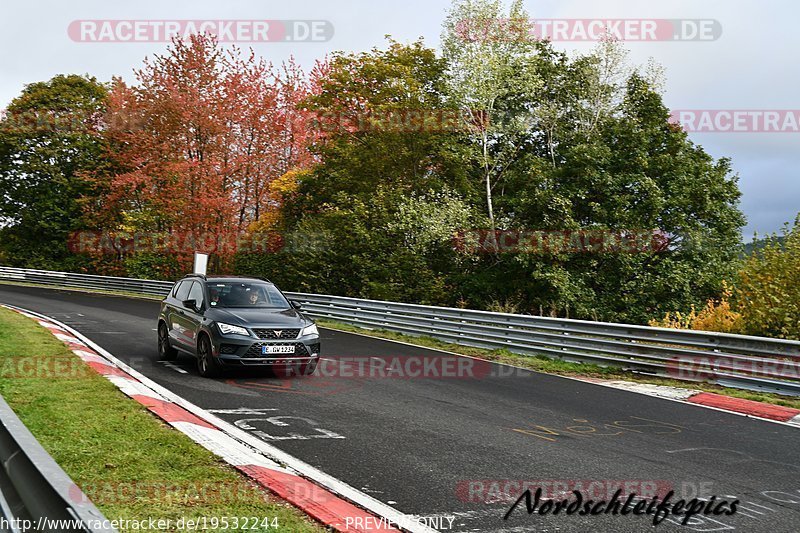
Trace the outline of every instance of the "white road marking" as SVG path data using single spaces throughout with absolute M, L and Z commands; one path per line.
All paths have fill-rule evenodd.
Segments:
M 688 389 L 660 385 L 631 382 L 625 381 L 616 380 L 612 381 L 604 381 L 605 384 L 612 387 L 621 389 L 669 399 L 680 400 L 685 400 L 701 392 L 700 390 Z
M 166 401 L 164 398 L 144 385 L 125 377 L 112 375 L 107 375 L 107 379 L 113 383 L 125 394 L 129 396 L 137 395 L 150 397 L 162 401 Z
M 159 363 L 166 367 L 176 371 L 183 374 L 189 373 L 185 370 L 179 367 L 168 361 L 159 361 Z
M 266 412 L 277 411 L 277 408 L 253 408 L 241 407 L 234 409 L 206 409 L 208 412 L 220 414 L 265 414 Z
M 285 473 L 292 473 L 270 459 L 250 449 L 228 435 L 216 429 L 209 428 L 189 422 L 171 422 L 170 424 L 179 429 L 195 441 L 233 465 L 238 466 L 251 465 L 262 466 Z
M 307 418 L 291 416 L 275 416 L 277 417 L 259 418 L 247 418 L 234 421 L 235 426 L 252 434 L 266 441 L 298 440 L 325 439 L 345 439 L 345 437 L 329 430 L 319 427 L 317 422 Z M 259 422 L 266 422 L 278 427 L 289 427 L 290 423 L 284 421 L 286 420 L 298 420 L 309 425 L 314 432 L 310 434 L 303 434 L 295 432 L 291 432 L 286 435 L 274 435 L 260 430 L 250 423 Z

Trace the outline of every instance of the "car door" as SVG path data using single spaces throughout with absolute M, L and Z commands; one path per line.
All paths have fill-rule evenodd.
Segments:
M 193 322 L 191 317 L 187 315 L 187 309 L 183 304 L 184 301 L 190 298 L 190 293 L 193 287 L 196 282 L 189 280 L 184 280 L 181 284 L 176 293 L 174 305 L 169 318 L 170 324 L 170 335 L 176 346 L 185 350 L 193 351 L 194 347 L 194 335 Z
M 179 325 L 176 320 L 181 308 L 181 301 L 178 297 L 186 297 L 190 288 L 190 282 L 183 280 L 177 282 L 173 289 L 164 301 L 164 309 L 163 314 L 167 325 L 168 333 L 173 345 L 178 342 L 179 330 Z
M 198 281 L 194 281 L 189 291 L 187 298 L 189 300 L 194 300 L 196 304 L 195 308 L 184 308 L 184 313 L 183 317 L 185 324 L 189 348 L 194 352 L 196 349 L 197 339 L 203 320 L 206 300 L 204 283 Z

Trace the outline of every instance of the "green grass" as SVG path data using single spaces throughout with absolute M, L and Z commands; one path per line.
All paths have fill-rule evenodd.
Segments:
M 424 336 L 413 336 L 386 330 L 367 329 L 328 319 L 315 319 L 320 326 L 413 344 L 512 365 L 546 373 L 575 377 L 593 377 L 605 379 L 617 379 L 635 382 L 698 390 L 744 399 L 800 409 L 800 398 L 775 394 L 750 391 L 724 387 L 708 383 L 683 381 L 629 372 L 613 367 L 607 367 L 586 363 L 575 363 L 551 358 L 543 355 L 531 356 L 516 354 L 504 349 L 492 350 L 463 346 Z
M 293 507 L 270 495 L 183 434 L 169 427 L 136 402 L 126 397 L 111 383 L 91 370 L 45 329 L 26 317 L 5 309 L 0 309 L 0 392 L 29 429 L 78 486 L 82 487 L 108 519 L 180 518 L 223 517 L 278 517 L 279 530 L 295 532 L 322 532 L 324 528 Z M 17 358 L 33 358 L 44 363 L 57 357 L 58 367 L 79 369 L 62 377 L 42 371 L 36 376 L 26 373 L 21 377 L 13 372 Z

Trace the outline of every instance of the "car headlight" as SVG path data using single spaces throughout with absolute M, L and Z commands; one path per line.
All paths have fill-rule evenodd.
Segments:
M 312 335 L 318 335 L 318 330 L 316 324 L 311 324 L 311 325 L 304 328 L 303 329 L 301 333 L 301 336 Z
M 249 336 L 249 332 L 244 327 L 232 325 L 227 324 L 218 322 L 217 324 L 222 334 L 237 334 L 247 336 Z

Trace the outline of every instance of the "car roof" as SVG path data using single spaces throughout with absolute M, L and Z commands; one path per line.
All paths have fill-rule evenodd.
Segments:
M 234 282 L 238 281 L 252 283 L 258 282 L 263 283 L 271 283 L 270 281 L 263 279 L 256 278 L 252 277 L 232 276 L 214 276 L 205 278 L 205 281 L 209 283 L 216 282 Z M 193 276 L 187 276 L 187 279 L 191 279 Z

